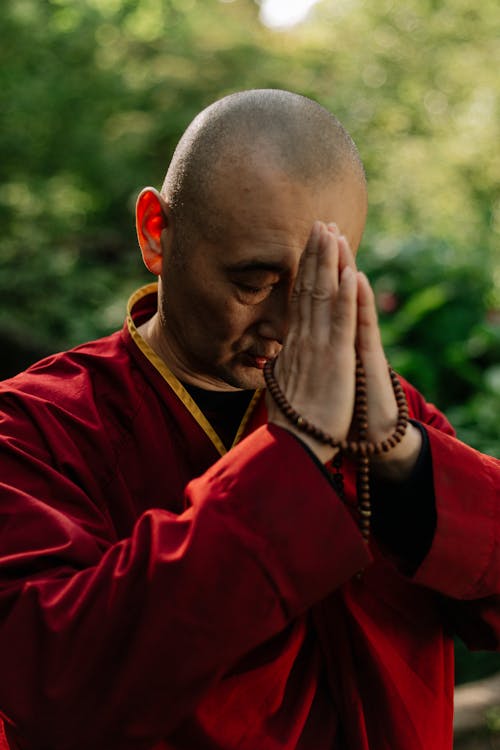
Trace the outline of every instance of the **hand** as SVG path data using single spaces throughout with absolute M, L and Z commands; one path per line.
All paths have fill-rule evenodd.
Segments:
M 366 276 L 356 272 L 355 262 L 345 237 L 340 236 L 336 226 L 315 222 L 301 261 L 291 301 L 289 332 L 275 369 L 277 380 L 287 399 L 302 416 L 338 440 L 347 438 L 353 417 L 355 384 L 355 353 L 357 349 L 365 370 L 368 402 L 368 439 L 378 442 L 388 437 L 396 427 L 397 409 L 379 331 L 374 296 Z M 373 461 L 375 470 L 382 475 L 397 480 L 404 479 L 410 472 L 418 456 L 421 443 L 420 432 L 409 424 L 407 435 L 396 448 Z M 299 430 L 282 415 L 272 400 L 268 397 L 269 420 L 293 432 L 311 448 L 321 461 L 326 462 L 335 452 Z
M 346 438 L 352 419 L 355 389 L 355 355 L 357 286 L 354 260 L 345 239 L 341 238 L 336 228 L 315 222 L 302 257 L 291 300 L 289 331 L 275 369 L 275 375 L 287 399 L 300 414 L 338 440 Z M 284 417 L 268 395 L 269 420 L 286 428 L 308 444 L 321 461 L 325 462 L 333 456 L 333 450 L 301 432 Z

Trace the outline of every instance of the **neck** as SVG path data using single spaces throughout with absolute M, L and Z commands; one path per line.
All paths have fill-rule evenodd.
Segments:
M 139 333 L 146 342 L 181 382 L 206 390 L 215 391 L 229 391 L 233 392 L 243 390 L 207 374 L 194 372 L 177 352 L 162 328 L 159 315 L 156 313 L 137 329 Z

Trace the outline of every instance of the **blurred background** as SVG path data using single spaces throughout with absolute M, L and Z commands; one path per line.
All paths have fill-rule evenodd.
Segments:
M 225 94 L 244 88 L 281 87 L 308 95 L 334 111 L 354 137 L 365 163 L 369 179 L 370 215 L 358 262 L 374 282 L 387 354 L 395 367 L 447 413 L 462 440 L 491 455 L 500 455 L 500 13 L 497 0 L 330 0 L 261 0 L 2 0 L 0 11 L 0 377 L 7 377 L 44 355 L 105 334 L 121 326 L 129 293 L 150 279 L 140 260 L 134 232 L 133 206 L 142 185 L 160 186 L 175 144 L 188 123 L 201 108 Z M 500 666 L 490 654 L 469 661 L 459 649 L 457 680 L 483 675 Z

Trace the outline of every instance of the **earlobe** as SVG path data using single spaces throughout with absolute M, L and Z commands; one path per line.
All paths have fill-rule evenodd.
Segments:
M 147 187 L 142 190 L 138 197 L 136 205 L 136 229 L 143 260 L 149 271 L 156 275 L 160 275 L 163 263 L 163 251 L 161 239 L 162 232 L 168 226 L 167 215 L 168 206 L 157 190 L 151 187 Z

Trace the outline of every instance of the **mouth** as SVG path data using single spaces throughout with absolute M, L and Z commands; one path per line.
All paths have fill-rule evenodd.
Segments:
M 263 370 L 269 358 L 263 357 L 255 357 L 255 361 L 257 369 Z
M 263 355 L 246 352 L 244 355 L 245 363 L 252 367 L 253 367 L 262 371 L 268 361 L 273 360 L 277 356 L 278 352 L 275 354 Z

